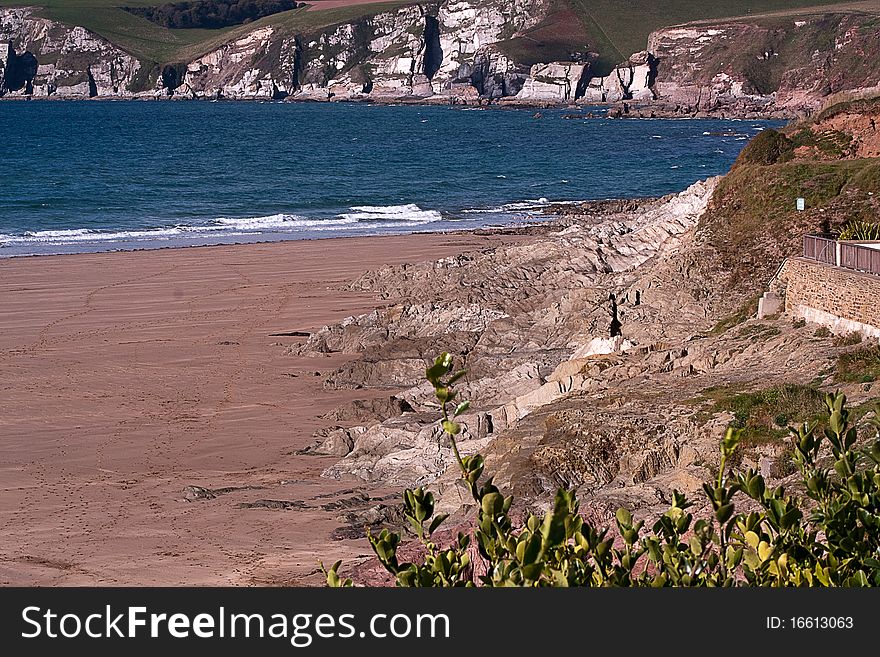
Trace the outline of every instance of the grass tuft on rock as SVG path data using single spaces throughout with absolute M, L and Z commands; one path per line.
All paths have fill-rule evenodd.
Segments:
M 822 416 L 824 405 L 824 394 L 812 386 L 797 384 L 787 384 L 755 391 L 743 392 L 732 386 L 712 388 L 703 391 L 703 400 L 711 402 L 710 413 L 730 412 L 733 416 L 731 426 L 742 429 L 744 445 L 755 445 L 780 441 L 789 434 L 787 427 L 818 419 Z
M 880 379 L 880 345 L 874 345 L 847 352 L 838 357 L 834 375 L 835 381 L 841 383 L 869 383 Z

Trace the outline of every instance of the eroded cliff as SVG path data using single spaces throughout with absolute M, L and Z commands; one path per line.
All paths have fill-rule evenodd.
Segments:
M 425 102 L 498 102 L 530 104 L 582 104 L 629 101 L 683 114 L 742 107 L 755 112 L 796 114 L 817 106 L 831 93 L 880 85 L 880 18 L 875 12 L 822 13 L 698 23 L 661 29 L 651 34 L 645 50 L 634 54 L 609 72 L 603 71 L 586 30 L 574 30 L 571 52 L 545 50 L 558 59 L 535 62 L 542 49 L 525 50 L 518 46 L 539 33 L 548 16 L 559 10 L 558 0 L 447 0 L 398 6 L 340 21 L 261 21 L 230 33 L 228 39 L 182 61 L 157 62 L 140 59 L 89 30 L 44 18 L 37 9 L 0 9 L 0 95 L 77 97 L 108 96 L 410 101 Z

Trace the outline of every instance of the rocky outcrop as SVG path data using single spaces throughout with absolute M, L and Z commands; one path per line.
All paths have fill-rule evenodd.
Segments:
M 130 96 L 138 83 L 138 77 L 142 72 L 142 65 L 136 58 L 116 47 L 106 40 L 80 27 L 71 27 L 35 15 L 32 9 L 25 8 L 0 9 L 0 45 L 0 63 L 6 51 L 6 62 L 0 85 L 0 95 L 32 95 L 36 97 L 67 97 Z
M 570 62 L 538 64 L 531 67 L 529 76 L 525 80 L 522 88 L 516 96 L 516 100 L 523 100 L 541 102 L 567 103 L 572 102 L 583 96 L 584 89 L 589 79 L 589 65 Z
M 450 83 L 450 92 L 459 95 L 470 93 L 476 93 L 479 97 L 489 99 L 498 99 L 504 97 L 516 96 L 522 89 L 529 76 L 529 69 L 516 63 L 493 47 L 489 46 L 476 52 L 471 63 L 463 63 L 458 71 L 456 80 Z
M 626 61 L 617 66 L 608 76 L 591 78 L 587 81 L 578 97 L 583 99 L 584 103 L 601 103 L 634 100 L 649 101 L 658 99 L 656 83 L 660 64 L 660 59 L 652 53 L 645 51 L 633 55 Z
M 449 350 L 469 373 L 456 387 L 472 405 L 462 419 L 460 447 L 464 455 L 480 450 L 496 483 L 525 507 L 544 508 L 559 485 L 576 489 L 588 516 L 608 519 L 621 504 L 647 517 L 667 508 L 672 489 L 695 494 L 717 464 L 717 443 L 732 416 L 712 407 L 716 396 L 825 378 L 844 345 L 789 317 L 728 320 L 733 308 L 740 308 L 749 292 L 728 286 L 726 264 L 699 238 L 717 179 L 698 183 L 681 194 L 654 200 L 598 202 L 569 207 L 568 215 L 534 231 L 530 240 L 430 262 L 385 267 L 365 274 L 349 289 L 374 292 L 384 305 L 379 310 L 320 329 L 294 351 L 299 355 L 343 352 L 357 356 L 325 380 L 326 387 L 397 388 L 392 405 L 380 397 L 378 416 L 369 404 L 346 407 L 326 418 L 334 424 L 316 433 L 313 452 L 340 457 L 323 475 L 337 480 L 358 479 L 368 485 L 431 486 L 442 512 L 467 514 L 472 502 L 460 484 L 449 442 L 439 430 L 432 388 L 423 382 L 425 364 L 440 351 Z M 743 462 L 772 478 L 789 466 L 783 441 L 744 447 Z M 854 385 L 847 393 L 864 400 L 880 394 L 877 383 L 873 391 Z
M 664 101 L 702 109 L 737 103 L 771 103 L 777 107 L 814 109 L 831 93 L 880 85 L 880 34 L 876 15 L 829 12 L 783 18 L 745 19 L 707 24 L 692 24 L 660 30 L 650 36 L 647 50 L 660 60 L 656 79 L 657 93 Z
M 644 353 L 683 330 L 707 322 L 704 308 L 693 299 L 688 304 L 643 277 L 643 266 L 672 254 L 703 212 L 716 183 L 714 179 L 662 200 L 636 202 L 637 212 L 609 212 L 597 223 L 570 222 L 537 240 L 480 254 L 470 254 L 417 265 L 387 267 L 367 274 L 353 284 L 353 289 L 379 291 L 391 302 L 387 307 L 315 331 L 297 354 L 347 353 L 360 355 L 325 380 L 328 387 L 399 387 L 398 397 L 410 410 L 377 422 L 338 427 L 316 436 L 316 452 L 337 454 L 349 450 L 325 475 L 336 478 L 349 476 L 404 485 L 425 484 L 440 478 L 452 462 L 452 453 L 438 431 L 431 389 L 422 383 L 426 359 L 443 350 L 454 350 L 470 373 L 460 392 L 472 402 L 473 412 L 463 416 L 462 450 L 482 450 L 499 437 L 517 429 L 531 414 L 573 394 L 596 389 L 596 377 L 613 364 L 618 354 L 640 349 Z

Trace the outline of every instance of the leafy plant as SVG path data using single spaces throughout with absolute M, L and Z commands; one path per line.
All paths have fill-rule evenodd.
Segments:
M 852 221 L 844 226 L 839 235 L 839 239 L 844 240 L 880 241 L 880 222 L 864 221 Z
M 483 480 L 484 461 L 481 455 L 461 457 L 455 440 L 461 429 L 455 418 L 467 408 L 467 402 L 457 402 L 454 384 L 464 372 L 453 372 L 451 355 L 443 353 L 426 372 L 442 410 L 441 426 L 451 443 L 462 479 L 477 505 L 477 519 L 471 533 L 459 533 L 447 548 L 440 547 L 432 538 L 447 516 L 434 514 L 434 495 L 420 488 L 404 492 L 405 515 L 425 552 L 420 562 L 399 562 L 400 534 L 386 530 L 368 537 L 379 562 L 393 575 L 398 586 L 450 587 L 455 586 L 671 586 L 704 587 L 751 585 L 760 586 L 880 586 L 880 439 L 877 435 L 878 419 L 872 420 L 876 434 L 865 449 L 856 449 L 857 430 L 850 422 L 844 394 L 826 395 L 827 424 L 821 432 L 817 421 L 790 429 L 794 464 L 800 473 L 805 494 L 791 496 L 783 486 L 770 487 L 755 469 L 735 474 L 729 466 L 742 432 L 730 427 L 720 445 L 720 463 L 716 477 L 701 487 L 712 511 L 696 519 L 686 495 L 674 491 L 670 508 L 649 527 L 623 507 L 617 511 L 613 527 L 597 528 L 583 519 L 573 491 L 558 489 L 551 509 L 542 515 L 530 514 L 519 524 L 510 519 L 511 497 L 503 495 L 489 477 Z M 325 572 L 329 586 L 353 586 L 352 580 L 338 577 L 338 562 Z M 470 541 L 474 540 L 484 574 L 475 577 Z M 738 498 L 748 498 L 747 510 L 737 511 Z

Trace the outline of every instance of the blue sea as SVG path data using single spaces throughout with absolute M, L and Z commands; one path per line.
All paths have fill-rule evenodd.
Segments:
M 545 110 L 513 109 L 289 103 L 217 102 L 71 101 L 73 102 L 0 102 L 0 257 L 8 256 L 462 229 L 534 221 L 548 202 L 661 195 L 682 190 L 695 181 L 727 171 L 742 147 L 759 131 L 777 123 L 761 121 L 687 120 L 626 120 L 571 118 L 599 108 Z

